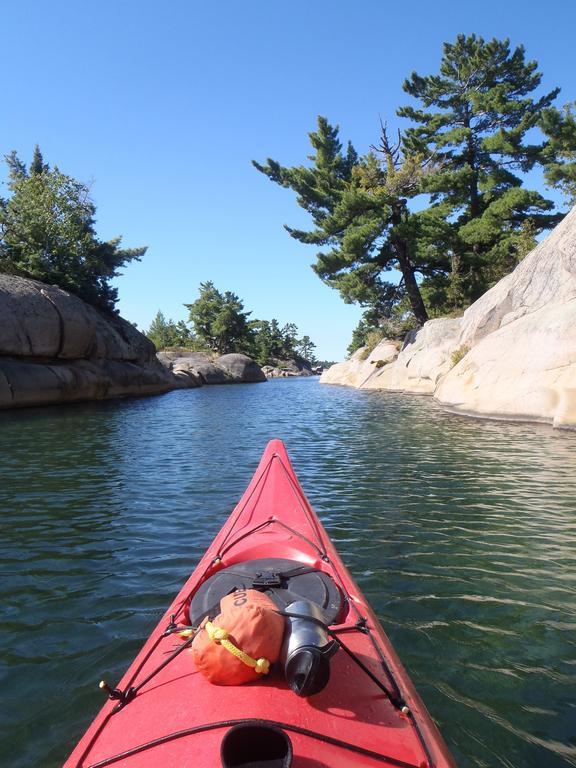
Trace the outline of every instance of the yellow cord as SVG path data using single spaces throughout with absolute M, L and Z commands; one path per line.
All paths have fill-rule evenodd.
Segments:
M 223 628 L 217 627 L 208 621 L 205 626 L 209 639 L 214 642 L 221 645 L 233 655 L 245 664 L 253 669 L 259 674 L 265 674 L 269 673 L 270 663 L 266 658 L 260 658 L 256 660 L 234 645 L 229 639 L 228 632 Z

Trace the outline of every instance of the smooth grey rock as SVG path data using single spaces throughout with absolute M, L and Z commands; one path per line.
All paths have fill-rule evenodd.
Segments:
M 277 378 L 301 376 L 310 376 L 315 375 L 309 362 L 303 358 L 299 357 L 286 360 L 276 360 L 274 365 L 263 366 L 262 370 L 267 378 Z
M 197 387 L 206 384 L 218 384 L 229 383 L 228 377 L 225 371 L 214 363 L 206 356 L 202 354 L 202 358 L 182 357 L 171 361 L 173 375 L 186 375 L 197 382 Z
M 116 315 L 105 315 L 71 294 L 55 286 L 49 286 L 37 281 L 10 275 L 0 274 L 0 356 L 31 358 L 45 357 L 67 359 L 100 358 L 147 363 L 155 362 L 155 346 L 131 324 Z
M 57 287 L 16 276 L 0 274 L 0 409 L 133 395 L 158 394 L 181 386 L 194 386 L 194 382 L 176 377 L 158 363 L 153 344 L 131 324 L 117 315 L 102 313 L 71 294 Z
M 186 374 L 196 380 L 200 385 L 207 384 L 218 384 L 231 383 L 230 379 L 225 371 L 206 356 L 202 355 L 202 359 L 194 359 L 189 357 L 177 358 L 172 363 L 172 372 L 176 375 Z
M 158 368 L 122 361 L 93 360 L 32 362 L 14 359 L 0 359 L 0 409 L 89 400 L 98 400 L 129 395 L 161 394 L 174 388 L 173 378 Z
M 176 361 L 185 360 L 192 361 L 201 364 L 213 362 L 212 357 L 206 353 L 193 351 L 179 350 L 161 350 L 157 352 L 157 357 L 161 364 L 170 369 L 171 369 Z
M 223 369 L 227 375 L 232 381 L 240 383 L 253 383 L 266 381 L 266 377 L 258 364 L 249 357 L 243 354 L 231 353 L 220 357 L 215 361 L 217 366 Z

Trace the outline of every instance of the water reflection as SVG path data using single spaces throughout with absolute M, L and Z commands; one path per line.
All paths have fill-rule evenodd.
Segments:
M 0 501 L 2 512 L 2 677 L 10 703 L 2 723 L 2 754 L 10 754 L 10 766 L 58 765 L 101 703 L 95 684 L 100 677 L 118 678 L 241 494 L 269 438 L 284 438 L 303 484 L 341 552 L 376 609 L 461 766 L 576 766 L 575 646 L 576 608 L 576 435 L 539 426 L 470 420 L 444 412 L 429 399 L 319 386 L 316 381 L 280 380 L 250 387 L 212 387 L 155 398 L 0 414 Z

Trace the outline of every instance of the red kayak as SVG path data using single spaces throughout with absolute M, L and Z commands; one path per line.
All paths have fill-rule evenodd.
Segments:
M 454 768 L 455 763 L 377 619 L 345 567 L 301 489 L 281 440 L 269 442 L 256 472 L 242 498 L 192 574 L 116 688 L 101 683 L 109 697 L 66 763 L 64 768 L 216 768 L 220 766 L 319 768 L 351 768 L 355 766 L 395 766 L 399 768 Z M 194 639 L 185 628 L 207 623 L 221 598 L 247 588 L 268 594 L 290 628 L 290 651 L 257 681 L 242 685 L 215 685 L 197 671 L 191 650 Z

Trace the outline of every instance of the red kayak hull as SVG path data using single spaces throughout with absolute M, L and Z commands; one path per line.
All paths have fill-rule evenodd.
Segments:
M 323 691 L 306 699 L 294 695 L 277 671 L 253 684 L 241 686 L 214 686 L 195 670 L 190 649 L 182 652 L 138 690 L 137 696 L 123 706 L 113 699 L 108 700 L 67 761 L 64 768 L 161 768 L 217 768 L 220 764 L 220 746 L 224 735 L 233 724 L 249 720 L 272 721 L 285 730 L 293 743 L 293 768 L 340 768 L 390 765 L 402 768 L 445 768 L 455 765 L 444 742 L 414 688 L 378 620 L 345 567 L 301 489 L 282 441 L 274 440 L 268 444 L 253 479 L 223 527 L 117 687 L 121 692 L 137 686 L 169 656 L 176 644 L 175 635 L 163 636 L 172 616 L 180 623 L 185 623 L 191 597 L 205 580 L 225 567 L 248 560 L 275 557 L 295 560 L 330 574 L 346 598 L 340 629 L 346 645 L 389 690 L 389 696 L 340 649 L 331 661 L 331 680 Z

